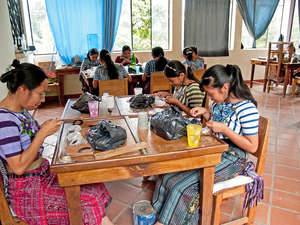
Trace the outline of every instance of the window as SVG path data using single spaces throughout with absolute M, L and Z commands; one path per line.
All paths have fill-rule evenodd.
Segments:
M 55 49 L 54 40 L 50 28 L 46 11 L 45 2 L 44 0 L 22 0 L 22 5 L 24 16 L 25 30 L 27 42 L 27 45 L 33 45 L 36 47 L 35 54 L 49 54 L 54 53 Z
M 292 0 L 280 0 L 278 4 L 277 8 L 269 25 L 266 31 L 263 36 L 259 38 L 256 42 L 256 48 L 267 48 L 268 42 L 273 41 L 278 41 L 280 34 L 283 34 L 285 42 L 287 40 L 288 28 L 288 24 L 290 9 L 291 1 L 294 1 Z M 253 40 L 253 39 L 248 32 L 248 31 L 243 21 L 242 32 L 242 42 L 245 48 L 252 48 Z
M 123 0 L 122 11 L 121 13 L 119 26 L 113 50 L 121 50 L 123 45 L 127 45 L 132 46 L 132 50 L 149 50 L 156 46 L 159 46 L 165 49 L 169 49 L 169 18 L 170 0 Z
M 299 12 L 297 7 L 298 5 L 298 1 L 300 0 L 297 0 L 295 3 L 295 7 L 294 12 L 293 21 L 291 33 L 291 41 L 295 43 L 294 44 L 297 54 L 300 54 L 300 41 L 299 20 Z

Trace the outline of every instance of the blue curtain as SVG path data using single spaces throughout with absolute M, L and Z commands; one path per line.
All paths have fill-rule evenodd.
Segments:
M 238 7 L 240 12 L 242 16 L 248 31 L 250 35 L 254 38 L 253 47 L 254 49 L 256 46 L 256 40 L 260 38 L 265 32 L 268 26 L 271 21 L 279 2 L 279 0 L 237 0 Z
M 105 48 L 111 51 L 114 43 L 117 32 L 122 5 L 122 0 L 45 0 L 49 23 L 54 39 L 57 51 L 62 60 L 66 64 L 71 64 L 72 62 L 71 58 L 76 55 L 78 55 L 83 59 L 88 51 L 91 44 L 96 46 L 95 41 L 99 40 L 98 45 L 100 49 Z M 90 37 L 91 33 L 93 36 L 92 40 Z M 98 38 L 94 38 L 96 34 Z

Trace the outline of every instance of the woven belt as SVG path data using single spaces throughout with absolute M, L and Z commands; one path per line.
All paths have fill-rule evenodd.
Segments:
M 43 162 L 43 158 L 41 157 L 31 163 L 28 168 L 24 171 L 25 173 L 35 169 L 39 168 Z M 12 169 L 10 167 L 6 166 L 7 172 L 9 173 L 13 173 Z

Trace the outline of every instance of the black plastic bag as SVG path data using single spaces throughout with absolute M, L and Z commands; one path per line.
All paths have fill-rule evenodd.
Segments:
M 146 108 L 152 104 L 154 103 L 155 99 L 155 97 L 153 96 L 149 96 L 141 94 L 134 96 L 129 100 L 130 102 L 130 107 L 139 109 Z
M 84 92 L 71 107 L 73 109 L 80 111 L 82 113 L 89 113 L 88 102 L 91 101 L 102 101 L 100 100 L 102 99 L 95 95 L 93 95 L 87 92 Z
M 187 135 L 186 128 L 187 125 L 192 123 L 193 124 L 201 124 L 200 120 L 194 119 L 191 120 L 182 116 L 182 112 L 176 107 L 170 107 L 161 112 L 159 112 L 153 115 L 150 119 L 150 124 L 151 130 L 159 136 L 165 139 L 170 140 L 175 140 Z
M 111 121 L 102 120 L 98 123 L 99 124 L 88 129 L 86 136 L 88 141 L 94 149 L 104 151 L 116 148 L 122 145 L 126 142 L 127 138 L 126 130 L 123 128 L 112 123 Z

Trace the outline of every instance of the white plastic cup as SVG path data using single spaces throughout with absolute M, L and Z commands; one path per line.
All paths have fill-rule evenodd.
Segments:
M 113 109 L 114 107 L 114 102 L 115 104 L 114 100 L 114 96 L 110 95 L 106 97 L 107 107 L 109 109 Z
M 108 113 L 107 101 L 102 99 L 102 100 L 99 104 L 99 115 L 101 116 L 109 114 Z
M 143 94 L 143 88 L 139 87 L 135 87 L 137 88 L 134 88 L 134 94 L 136 95 Z
M 140 72 L 140 66 L 136 66 L 136 74 L 139 74 Z
M 148 129 L 148 116 L 147 112 L 139 112 L 138 115 L 138 129 L 139 129 L 143 130 Z
M 89 101 L 88 104 L 90 115 L 92 117 L 97 117 L 98 115 L 98 110 L 99 102 L 97 101 Z

